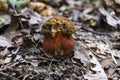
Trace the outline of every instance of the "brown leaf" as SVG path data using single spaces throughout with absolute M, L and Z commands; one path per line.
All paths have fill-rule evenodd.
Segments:
M 49 6 L 43 3 L 39 2 L 31 2 L 30 1 L 29 6 L 30 9 L 35 11 L 39 13 L 40 15 L 47 16 L 55 14 L 55 12 L 52 7 Z
M 113 59 L 111 58 L 107 58 L 100 61 L 100 62 L 103 68 L 106 67 L 107 67 L 113 63 Z
M 9 10 L 8 9 L 8 5 L 7 0 L 0 0 L 0 12 L 5 11 Z
M 111 79 L 113 77 L 111 76 L 115 73 L 116 69 L 114 68 L 109 68 L 108 71 L 108 75 Z

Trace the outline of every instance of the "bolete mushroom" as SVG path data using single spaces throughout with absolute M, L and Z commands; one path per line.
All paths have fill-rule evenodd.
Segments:
M 60 16 L 55 16 L 51 18 L 43 24 L 41 31 L 41 32 L 44 36 L 43 43 L 43 48 L 47 54 L 48 55 L 54 58 L 60 58 L 64 57 L 69 56 L 73 53 L 74 49 L 75 42 L 72 36 L 73 32 L 74 34 L 75 28 L 72 22 L 73 21 L 71 21 L 67 18 Z

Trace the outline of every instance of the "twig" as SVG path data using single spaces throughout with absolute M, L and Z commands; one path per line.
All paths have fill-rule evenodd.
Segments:
M 54 62 L 63 62 L 60 60 L 52 59 L 40 56 L 39 57 L 31 58 L 27 58 L 25 59 L 30 61 L 33 60 L 42 60 L 40 59 L 45 60 L 51 61 L 52 60 Z
M 49 74 L 49 78 L 50 78 L 50 74 L 49 73 L 51 65 L 52 65 L 53 59 L 52 59 L 49 65 L 48 69 L 47 74 Z

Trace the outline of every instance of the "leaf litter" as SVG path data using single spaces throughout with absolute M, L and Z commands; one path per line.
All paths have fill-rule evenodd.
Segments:
M 119 76 L 120 72 L 119 64 L 120 58 L 120 50 L 119 46 L 120 46 L 119 22 L 119 9 L 120 8 L 115 5 L 120 5 L 118 0 L 111 0 L 111 4 L 108 0 L 95 1 L 79 0 L 75 1 L 69 0 L 71 1 L 63 0 L 53 1 L 53 3 L 52 3 L 48 0 L 49 1 L 44 1 L 36 0 L 40 2 L 34 5 L 38 5 L 36 6 L 32 5 L 28 7 L 25 5 L 30 5 L 31 1 L 28 0 L 24 6 L 21 6 L 22 3 L 18 1 L 16 5 L 16 3 L 12 4 L 8 2 L 8 4 L 12 5 L 15 7 L 10 6 L 10 10 L 6 11 L 8 9 L 7 6 L 5 8 L 1 9 L 4 5 L 1 5 L 2 2 L 6 5 L 6 1 L 5 4 L 4 1 L 0 1 L 0 9 L 1 13 L 0 18 L 2 18 L 5 20 L 4 24 L 0 24 L 0 35 L 0 79 L 3 80 L 9 79 L 12 80 L 86 80 L 84 79 L 91 80 L 110 80 L 108 79 L 115 80 L 119 80 L 120 78 Z M 72 20 L 76 28 L 76 31 L 73 36 L 76 42 L 75 48 L 74 51 L 74 55 L 69 58 L 65 59 L 61 59 L 55 60 L 57 59 L 50 58 L 45 55 L 45 52 L 42 47 L 43 37 L 39 31 L 46 20 L 47 20 L 54 15 L 61 15 L 67 17 Z M 3 14 L 6 15 L 6 14 L 11 17 L 4 17 Z M 35 8 L 30 10 L 29 7 Z M 109 7 L 104 7 L 104 6 L 108 6 Z M 18 0 L 13 0 L 16 1 Z

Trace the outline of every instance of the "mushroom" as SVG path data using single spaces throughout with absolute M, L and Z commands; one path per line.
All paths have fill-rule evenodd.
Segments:
M 55 16 L 51 18 L 43 24 L 41 31 L 41 32 L 44 36 L 43 43 L 43 48 L 45 52 L 46 52 L 48 56 L 55 58 L 61 58 L 72 55 L 73 51 L 74 53 L 74 48 L 75 42 L 72 36 L 73 32 L 74 34 L 75 28 L 72 22 L 73 21 L 71 21 L 67 18 L 60 16 Z

